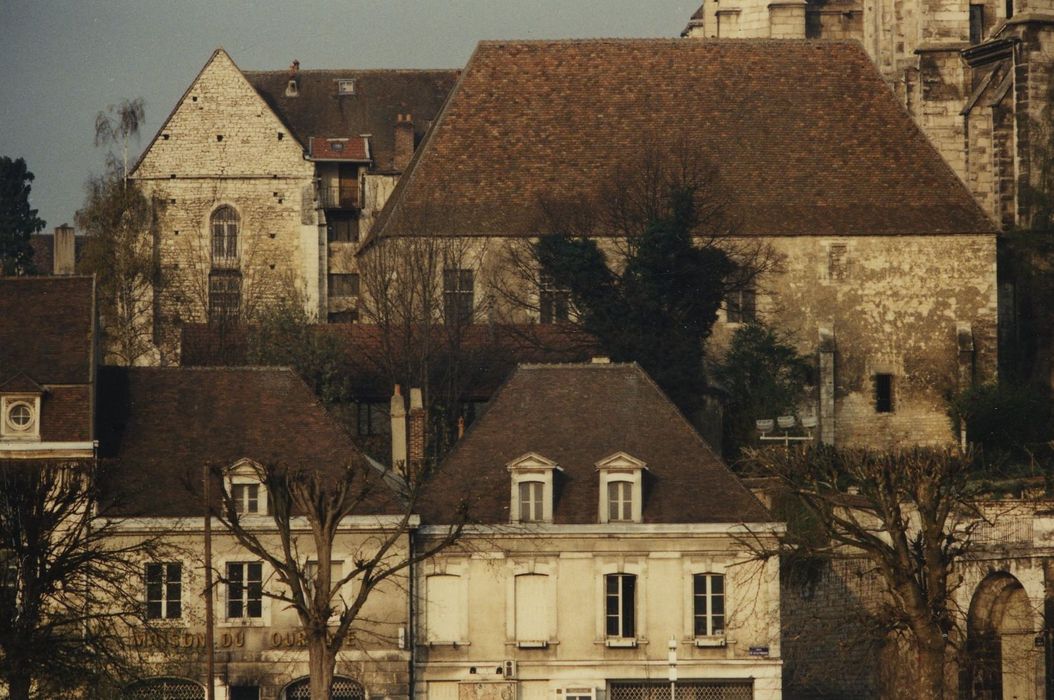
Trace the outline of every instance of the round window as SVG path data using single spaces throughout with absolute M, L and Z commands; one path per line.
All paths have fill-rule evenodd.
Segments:
M 33 418 L 33 410 L 27 403 L 19 402 L 11 405 L 8 410 L 8 420 L 11 426 L 17 430 L 26 430 L 31 426 Z

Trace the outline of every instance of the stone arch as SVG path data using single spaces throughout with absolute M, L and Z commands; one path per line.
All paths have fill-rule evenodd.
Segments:
M 362 685 L 353 679 L 344 676 L 334 675 L 331 696 L 331 700 L 365 700 L 365 691 Z M 283 691 L 281 696 L 282 700 L 310 700 L 310 678 L 302 677 L 291 682 Z
M 1036 626 L 1036 615 L 1024 587 L 1015 576 L 1005 571 L 996 571 L 985 577 L 974 592 L 967 617 L 967 632 L 966 655 L 961 681 L 962 697 L 972 700 L 998 700 L 1031 697 L 1034 691 L 1039 657 L 1033 641 L 1038 633 Z
M 144 679 L 131 683 L 125 690 L 123 696 L 126 700 L 205 700 L 206 696 L 204 685 L 193 680 L 176 677 L 157 677 Z

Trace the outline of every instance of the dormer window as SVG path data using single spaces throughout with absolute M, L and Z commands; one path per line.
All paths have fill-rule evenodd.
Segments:
M 554 472 L 560 469 L 557 464 L 536 453 L 528 453 L 505 465 L 511 476 L 510 511 L 510 521 L 524 523 L 551 523 L 553 519 L 553 488 Z
M 243 459 L 230 468 L 226 476 L 225 486 L 235 513 L 240 516 L 247 515 L 262 515 L 267 513 L 267 499 L 266 488 L 262 480 L 263 473 L 261 468 L 250 460 Z
M 0 438 L 18 440 L 40 440 L 40 395 L 32 394 L 24 395 L 6 395 L 0 398 Z
M 642 522 L 643 490 L 643 473 L 646 469 L 646 463 L 623 452 L 618 452 L 596 463 L 595 466 L 599 473 L 599 505 L 598 514 L 600 523 L 617 522 Z
M 355 83 L 354 79 L 337 79 L 337 90 L 339 95 L 351 95 L 355 93 Z

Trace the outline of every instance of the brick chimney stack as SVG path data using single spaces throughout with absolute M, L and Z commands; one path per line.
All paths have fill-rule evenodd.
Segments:
M 66 223 L 55 228 L 53 240 L 53 274 L 57 276 L 73 275 L 75 271 L 75 248 L 74 229 Z
M 405 473 L 407 458 L 407 433 L 406 408 L 400 385 L 396 384 L 391 398 L 390 409 L 391 431 L 391 448 L 392 452 L 391 463 L 392 469 Z
M 412 388 L 410 394 L 408 456 L 410 465 L 419 465 L 425 460 L 426 411 L 423 406 L 422 393 L 419 388 Z
M 404 171 L 408 165 L 414 153 L 414 128 L 411 114 L 398 114 L 395 128 L 393 165 L 394 169 L 400 172 Z

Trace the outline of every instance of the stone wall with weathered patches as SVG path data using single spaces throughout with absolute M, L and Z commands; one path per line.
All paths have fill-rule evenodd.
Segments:
M 764 277 L 757 295 L 758 316 L 781 330 L 808 357 L 818 357 L 823 334 L 833 351 L 833 429 L 826 427 L 836 445 L 884 448 L 914 444 L 944 444 L 955 439 L 947 413 L 947 399 L 966 384 L 995 381 L 997 365 L 997 312 L 996 235 L 920 236 L 783 237 L 764 240 L 782 258 L 781 271 Z M 476 269 L 476 308 L 480 321 L 538 323 L 536 284 L 512 269 L 513 261 L 525 259 L 523 238 L 462 239 L 464 266 Z M 740 324 L 727 322 L 727 313 L 722 310 L 714 327 L 710 345 L 712 354 L 721 353 Z M 893 375 L 892 412 L 877 411 L 874 384 L 876 374 Z M 618 256 L 618 246 L 610 238 L 601 245 L 612 256 Z
M 243 304 L 250 308 L 272 303 L 281 296 L 303 295 L 308 313 L 317 313 L 322 288 L 319 231 L 315 209 L 314 165 L 304 159 L 301 146 L 255 91 L 229 57 L 219 50 L 196 78 L 132 174 L 147 191 L 161 195 L 167 203 L 165 219 L 157 244 L 162 265 L 170 282 L 162 295 L 160 312 L 164 320 L 204 321 L 208 304 L 208 275 L 212 266 L 210 216 L 222 205 L 232 206 L 239 216 L 238 264 L 243 276 Z
M 759 316 L 784 331 L 808 357 L 818 353 L 822 331 L 830 334 L 834 349 L 835 444 L 882 447 L 918 443 L 943 443 L 954 439 L 946 411 L 947 398 L 960 387 L 960 362 L 968 361 L 974 382 L 994 381 L 997 358 L 996 323 L 996 243 L 994 235 L 878 237 L 880 236 L 774 238 L 769 241 L 784 257 L 783 271 L 762 280 L 757 303 Z M 893 374 L 893 411 L 876 412 L 874 378 L 876 374 Z M 727 323 L 723 312 L 714 330 L 713 348 L 723 348 L 738 325 Z M 960 357 L 961 329 L 969 329 L 974 355 L 970 358 Z

